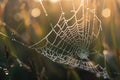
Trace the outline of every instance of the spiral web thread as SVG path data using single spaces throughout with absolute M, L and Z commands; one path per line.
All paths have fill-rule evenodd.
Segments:
M 98 37 L 101 30 L 102 30 L 101 26 L 101 22 L 99 18 L 97 16 L 95 12 L 95 9 L 90 9 L 84 5 L 87 4 L 88 6 L 88 0 L 81 0 L 80 7 L 79 5 L 78 9 L 75 9 L 75 6 L 73 2 L 73 8 L 72 12 L 74 13 L 73 16 L 68 19 L 66 19 L 65 14 L 63 11 L 62 7 L 61 6 L 61 11 L 62 11 L 61 15 L 56 25 L 54 26 L 51 25 L 52 29 L 45 37 L 38 42 L 28 47 L 34 49 L 37 51 L 37 52 L 42 54 L 50 59 L 55 62 L 68 65 L 72 67 L 77 67 L 84 70 L 89 71 L 96 74 L 97 77 L 109 78 L 109 76 L 105 68 L 103 68 L 98 64 L 99 65 L 94 65 L 89 59 L 88 57 L 91 52 L 90 51 L 91 46 L 97 38 Z M 82 14 L 81 18 L 78 18 L 78 14 L 81 9 Z M 74 24 L 70 25 L 71 21 Z M 96 30 L 96 24 L 98 25 Z M 75 58 L 76 55 L 79 58 Z M 91 15 L 93 16 L 91 20 Z

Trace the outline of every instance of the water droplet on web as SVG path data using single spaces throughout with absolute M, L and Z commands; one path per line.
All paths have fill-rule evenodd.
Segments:
M 96 72 L 96 77 L 100 78 L 101 76 L 99 72 L 97 74 Z
M 14 38 L 12 38 L 12 41 L 16 41 L 16 39 Z
M 14 34 L 14 32 L 12 32 L 11 35 L 12 37 Z

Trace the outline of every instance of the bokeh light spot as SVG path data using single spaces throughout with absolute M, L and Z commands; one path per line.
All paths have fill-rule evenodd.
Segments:
M 36 17 L 40 16 L 41 12 L 39 8 L 36 8 L 32 9 L 31 15 L 34 17 Z
M 105 8 L 102 12 L 102 16 L 106 18 L 110 17 L 111 15 L 111 10 L 109 8 Z
M 104 50 L 103 53 L 105 55 L 109 54 L 108 51 L 109 50 Z

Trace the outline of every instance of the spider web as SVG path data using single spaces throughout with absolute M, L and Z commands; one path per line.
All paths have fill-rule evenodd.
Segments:
M 78 8 L 76 10 L 73 2 L 73 8 L 72 12 L 75 14 L 68 19 L 66 19 L 65 14 L 63 11 L 62 7 L 61 7 L 61 11 L 62 11 L 61 15 L 58 21 L 54 27 L 51 23 L 51 28 L 52 28 L 50 32 L 42 39 L 38 42 L 28 47 L 34 49 L 37 51 L 37 52 L 42 54 L 50 59 L 55 62 L 71 66 L 72 67 L 77 67 L 82 69 L 85 70 L 89 71 L 96 74 L 97 77 L 100 77 L 109 78 L 109 76 L 107 73 L 106 69 L 101 67 L 100 65 L 96 65 L 96 66 L 90 61 L 88 57 L 93 52 L 90 52 L 90 50 L 95 41 L 98 37 L 101 30 L 102 30 L 101 26 L 101 22 L 99 18 L 97 16 L 95 12 L 95 9 L 91 9 L 85 6 L 86 3 L 88 6 L 88 0 L 81 0 L 81 2 Z M 79 19 L 78 16 L 81 9 L 82 16 Z M 59 5 L 61 6 L 61 4 Z M 96 25 L 97 23 L 97 27 Z M 71 23 L 73 24 L 70 24 Z
M 91 52 L 91 47 L 92 49 L 94 48 L 93 45 L 95 45 L 95 41 L 98 37 L 102 29 L 101 25 L 101 21 L 97 16 L 95 12 L 95 9 L 91 9 L 87 6 L 84 5 L 88 5 L 88 1 L 90 0 L 81 0 L 81 2 L 78 8 L 76 10 L 74 2 L 73 4 L 73 10 L 70 12 L 73 12 L 73 14 L 68 20 L 65 16 L 65 14 L 60 3 L 61 10 L 61 14 L 59 19 L 55 26 L 54 27 L 51 23 L 51 31 L 42 39 L 36 43 L 30 46 L 25 45 L 24 43 L 17 40 L 13 37 L 11 38 L 8 36 L 0 32 L 0 34 L 11 39 L 11 40 L 16 42 L 20 44 L 29 48 L 34 49 L 39 53 L 40 53 L 47 57 L 51 60 L 58 63 L 67 65 L 73 67 L 77 67 L 84 70 L 94 73 L 97 77 L 110 78 L 105 68 L 101 67 L 98 63 L 98 65 L 94 65 L 90 60 L 88 56 L 94 52 Z M 22 64 L 22 63 L 17 57 L 17 61 L 21 66 Z M 44 11 L 47 16 L 47 13 L 45 9 L 44 10 Z M 45 7 L 42 4 L 43 8 Z M 80 17 L 78 16 L 83 15 Z M 39 1 L 43 2 L 41 0 Z

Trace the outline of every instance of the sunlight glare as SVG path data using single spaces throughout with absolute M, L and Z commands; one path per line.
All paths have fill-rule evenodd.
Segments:
M 41 2 L 43 0 L 33 0 L 36 2 Z
M 50 0 L 51 3 L 56 3 L 60 1 L 61 0 Z

